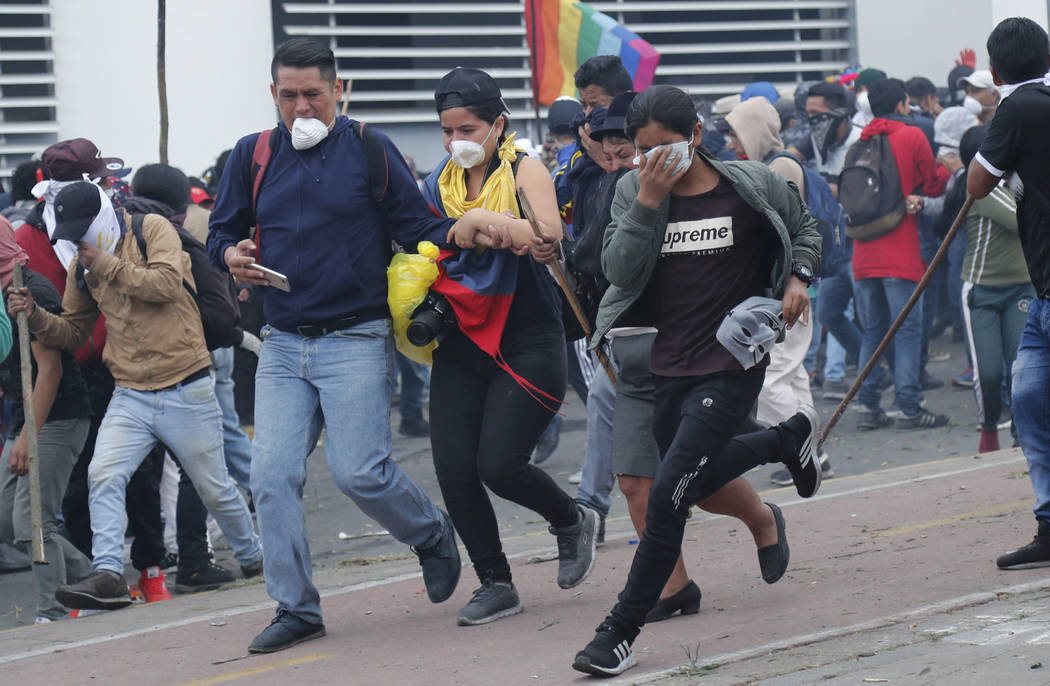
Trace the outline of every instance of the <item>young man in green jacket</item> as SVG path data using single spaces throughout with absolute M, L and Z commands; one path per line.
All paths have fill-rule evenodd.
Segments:
M 783 462 L 792 473 L 799 495 L 810 498 L 820 486 L 820 470 L 815 453 L 819 419 L 812 406 L 769 429 L 734 437 L 747 418 L 761 388 L 768 355 L 746 369 L 714 336 L 726 313 L 752 296 L 772 295 L 782 301 L 784 322 L 790 326 L 801 316 L 808 322 L 809 303 L 806 286 L 819 262 L 820 236 L 796 189 L 760 162 L 718 163 L 697 150 L 703 133 L 690 97 L 671 86 L 652 86 L 633 100 L 624 128 L 641 156 L 638 167 L 619 181 L 602 253 L 602 268 L 611 285 L 602 301 L 591 346 L 599 346 L 606 332 L 638 303 L 657 332 L 650 364 L 656 383 L 654 431 L 663 458 L 651 490 L 644 534 L 637 549 L 626 585 L 610 615 L 599 626 L 595 638 L 575 657 L 574 669 L 599 676 L 617 675 L 637 663 L 630 648 L 672 571 L 680 552 L 689 507 L 760 463 Z M 777 516 L 780 545 L 786 547 L 783 519 Z

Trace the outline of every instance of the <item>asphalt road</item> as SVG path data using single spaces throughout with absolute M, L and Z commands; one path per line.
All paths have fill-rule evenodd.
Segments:
M 943 388 L 925 393 L 929 410 L 952 415 L 953 422 L 945 428 L 917 431 L 898 431 L 891 427 L 871 432 L 857 432 L 855 411 L 849 410 L 825 445 L 837 477 L 977 453 L 976 407 L 972 390 L 953 388 L 949 380 L 967 367 L 964 347 L 941 337 L 933 346 L 951 352 L 951 360 L 929 364 L 929 372 L 946 383 Z M 363 515 L 332 483 L 323 454 L 323 442 L 309 459 L 309 476 L 304 496 L 314 567 L 320 569 L 366 565 L 378 559 L 414 558 L 408 548 L 381 532 L 380 527 Z M 582 466 L 586 440 L 586 414 L 582 402 L 570 392 L 559 448 L 543 466 L 571 495 L 576 490 L 566 479 Z M 33 622 L 34 617 L 33 582 L 29 571 L 0 576 L 0 630 Z M 399 464 L 437 503 L 442 501 L 431 461 L 429 440 L 403 438 L 394 431 L 394 455 Z M 493 497 L 494 505 L 509 549 L 514 541 L 542 542 L 547 524 L 531 511 Z M 610 531 L 630 532 L 625 500 L 614 487 L 609 523 Z M 748 476 L 760 492 L 776 488 L 768 479 L 776 464 L 755 469 Z M 819 390 L 815 395 L 817 406 L 826 420 L 834 411 L 838 402 L 821 400 Z M 217 560 L 234 566 L 229 550 L 221 540 L 217 546 Z M 1004 448 L 1011 446 L 1009 432 L 1002 431 L 999 438 Z M 892 389 L 883 395 L 883 407 L 892 405 Z M 391 413 L 394 428 L 398 423 L 396 409 Z M 463 584 L 473 584 L 466 571 Z M 137 575 L 129 568 L 129 578 Z

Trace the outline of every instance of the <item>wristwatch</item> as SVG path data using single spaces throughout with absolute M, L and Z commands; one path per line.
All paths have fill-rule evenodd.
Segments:
M 807 285 L 811 285 L 814 278 L 813 271 L 806 265 L 796 261 L 792 263 L 791 272 L 789 272 Z

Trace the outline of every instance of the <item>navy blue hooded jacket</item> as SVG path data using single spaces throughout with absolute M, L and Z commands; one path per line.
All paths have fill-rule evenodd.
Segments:
M 400 152 L 386 136 L 373 128 L 370 134 L 380 136 L 386 148 L 390 179 L 382 210 L 372 196 L 362 141 L 352 130 L 349 118 L 339 116 L 327 138 L 313 148 L 297 151 L 292 146 L 289 130 L 281 122 L 276 133 L 276 144 L 259 193 L 257 212 L 260 227 L 257 262 L 288 276 L 292 292 L 269 288 L 265 300 L 265 317 L 273 327 L 294 333 L 296 327 L 356 315 L 363 321 L 388 317 L 386 271 L 391 255 L 391 239 L 414 251 L 418 241 L 429 240 L 441 246 L 455 221 L 439 217 L 428 207 Z M 229 157 L 211 216 L 207 247 L 212 263 L 226 270 L 223 256 L 225 249 L 250 236 L 252 217 L 250 167 L 258 132 L 240 139 Z

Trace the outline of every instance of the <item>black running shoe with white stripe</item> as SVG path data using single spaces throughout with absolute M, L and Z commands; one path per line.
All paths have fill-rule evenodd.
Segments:
M 812 497 L 820 487 L 822 474 L 817 455 L 817 446 L 819 439 L 820 419 L 815 408 L 810 405 L 803 405 L 795 415 L 785 421 L 782 425 L 798 437 L 800 446 L 797 453 L 785 457 L 783 461 L 791 474 L 798 494 L 804 498 Z
M 595 638 L 581 651 L 577 653 L 572 666 L 575 670 L 597 676 L 615 676 L 636 665 L 637 661 L 631 649 L 630 643 L 611 623 L 604 622 L 597 628 Z

